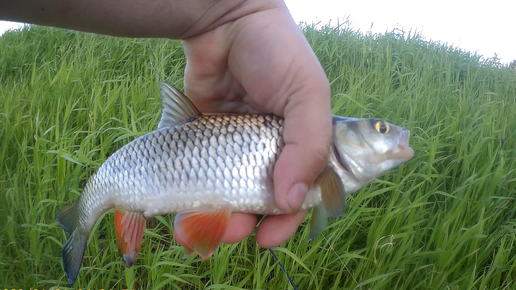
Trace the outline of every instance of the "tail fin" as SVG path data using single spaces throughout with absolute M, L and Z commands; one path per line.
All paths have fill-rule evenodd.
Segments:
M 78 200 L 76 200 L 76 201 L 68 205 L 56 214 L 55 218 L 59 223 L 59 224 L 66 232 L 70 234 L 74 231 L 77 226 L 78 222 L 78 212 L 77 208 Z
M 78 210 L 77 206 L 78 202 L 77 201 L 62 209 L 56 216 L 56 219 L 60 225 L 66 232 L 71 233 L 71 235 L 64 246 L 62 252 L 63 267 L 66 274 L 68 283 L 70 287 L 73 285 L 77 277 L 82 262 L 88 236 L 88 232 L 84 232 L 78 225 Z

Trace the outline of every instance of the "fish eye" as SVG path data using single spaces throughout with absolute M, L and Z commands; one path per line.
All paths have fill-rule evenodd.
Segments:
M 375 122 L 374 127 L 376 131 L 382 134 L 387 134 L 390 132 L 390 128 L 389 124 L 382 120 Z

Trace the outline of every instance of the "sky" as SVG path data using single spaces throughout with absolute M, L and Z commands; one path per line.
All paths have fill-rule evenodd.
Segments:
M 500 0 L 480 1 L 448 0 L 421 1 L 415 0 L 364 0 L 360 1 L 338 0 L 285 0 L 296 22 L 316 23 L 320 21 L 324 24 L 331 20 L 333 24 L 339 20 L 347 19 L 351 21 L 351 28 L 364 32 L 383 33 L 399 27 L 405 30 L 418 30 L 426 40 L 440 41 L 488 57 L 493 57 L 496 53 L 503 63 L 508 63 L 516 59 L 516 20 L 514 12 L 516 7 L 516 2 L 512 0 Z M 0 35 L 8 28 L 21 26 L 19 24 L 0 21 Z

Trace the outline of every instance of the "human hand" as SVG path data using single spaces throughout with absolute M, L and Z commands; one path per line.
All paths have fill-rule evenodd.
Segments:
M 268 216 L 261 223 L 257 231 L 256 240 L 259 246 L 266 248 L 274 247 L 284 242 L 295 232 L 305 216 L 307 211 L 299 211 L 309 187 L 326 166 L 331 138 L 330 90 L 328 81 L 317 59 L 283 2 L 275 1 L 271 7 L 262 7 L 260 11 L 254 12 L 183 41 L 187 62 L 185 74 L 185 92 L 201 112 L 209 113 L 228 112 L 236 113 L 259 112 L 269 112 L 285 117 L 284 130 L 283 134 L 285 146 L 276 164 L 273 177 L 276 202 L 282 211 L 289 215 Z M 260 217 L 253 214 L 233 213 L 226 233 L 223 239 L 223 243 L 237 243 L 252 233 Z M 174 234 L 180 244 L 187 244 Z
M 273 179 L 276 203 L 287 215 L 265 217 L 259 226 L 256 238 L 259 245 L 266 248 L 277 246 L 289 238 L 296 230 L 307 211 L 298 212 L 306 194 L 307 189 L 326 166 L 331 138 L 330 88 L 326 77 L 312 50 L 290 15 L 283 0 L 206 0 L 196 1 L 154 0 L 150 3 L 135 0 L 85 1 L 80 0 L 26 1 L 0 1 L 0 19 L 33 23 L 125 37 L 165 37 L 183 40 L 185 52 L 188 61 L 185 73 L 185 92 L 202 112 L 269 112 L 285 117 L 283 137 L 285 146 L 275 166 Z M 259 219 L 257 215 L 233 213 L 223 243 L 235 243 L 250 235 Z

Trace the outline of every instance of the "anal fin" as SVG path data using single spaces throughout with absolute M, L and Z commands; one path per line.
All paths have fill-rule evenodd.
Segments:
M 215 209 L 205 206 L 202 208 L 180 212 L 175 216 L 174 227 L 176 232 L 182 240 L 186 242 L 188 246 L 186 249 L 186 255 L 192 254 L 192 250 L 199 254 L 201 258 L 205 259 L 211 256 L 219 246 L 226 231 L 230 216 L 231 216 L 231 210 L 229 206 L 223 206 Z
M 141 212 L 132 212 L 121 209 L 117 209 L 115 213 L 115 224 L 117 237 L 117 241 L 120 254 L 123 256 L 127 267 L 131 267 L 136 258 L 139 251 L 146 222 L 145 218 Z

